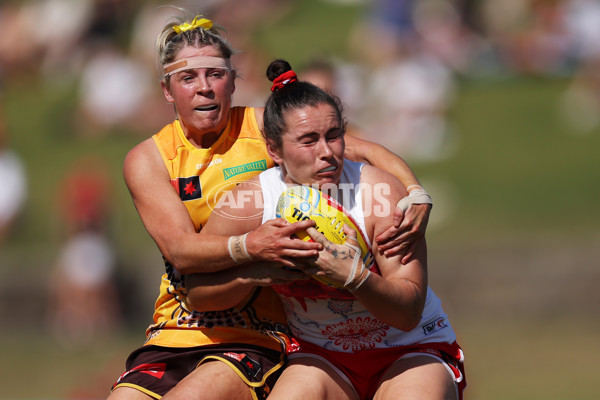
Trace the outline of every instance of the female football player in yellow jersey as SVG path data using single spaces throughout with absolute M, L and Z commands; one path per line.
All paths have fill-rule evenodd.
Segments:
M 282 220 L 269 221 L 247 235 L 229 238 L 198 234 L 223 193 L 274 165 L 260 131 L 263 120 L 263 108 L 232 107 L 236 73 L 231 64 L 232 49 L 212 21 L 198 16 L 168 24 L 157 39 L 157 50 L 163 73 L 161 85 L 166 99 L 175 106 L 176 119 L 156 134 L 133 148 L 124 161 L 124 177 L 141 220 L 161 252 L 166 266 L 155 307 L 153 322 L 147 329 L 146 342 L 129 356 L 125 371 L 115 384 L 110 396 L 110 400 L 182 397 L 189 399 L 245 399 L 266 398 L 282 368 L 285 350 L 290 345 L 285 317 L 276 293 L 270 287 L 258 287 L 235 306 L 223 311 L 193 311 L 188 304 L 184 277 L 189 274 L 220 271 L 249 260 L 264 261 L 265 285 L 289 282 L 305 275 L 293 270 L 299 258 L 315 256 L 322 245 L 289 239 L 294 233 L 304 230 L 313 223 L 309 221 L 290 224 Z M 423 236 L 431 204 L 415 204 L 408 209 L 401 224 L 397 223 L 381 236 L 391 252 L 403 252 L 409 257 L 417 238 Z M 348 137 L 345 157 L 382 166 L 394 173 L 406 185 L 419 184 L 404 161 L 380 146 Z

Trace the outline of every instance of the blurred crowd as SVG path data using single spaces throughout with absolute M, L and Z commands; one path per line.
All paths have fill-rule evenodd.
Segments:
M 120 129 L 149 135 L 173 116 L 172 109 L 165 104 L 159 85 L 159 77 L 156 67 L 154 40 L 169 18 L 178 13 L 177 7 L 192 11 L 198 10 L 227 27 L 229 40 L 237 46 L 250 47 L 245 36 L 254 21 L 262 15 L 272 16 L 264 11 L 283 7 L 286 2 L 270 0 L 252 0 L 253 7 L 244 7 L 243 12 L 230 0 L 171 1 L 109 0 L 30 0 L 26 1 L 3 1 L 0 5 L 0 78 L 24 76 L 33 72 L 39 73 L 52 85 L 76 85 L 78 94 L 78 109 L 75 115 L 76 129 L 80 135 L 97 135 Z M 237 62 L 244 75 L 257 73 L 252 67 L 246 69 L 247 59 L 252 51 L 241 53 Z
M 570 83 L 557 110 L 568 124 L 571 132 L 588 133 L 600 127 L 600 71 L 597 67 L 600 60 L 600 1 L 594 0 L 373 0 L 368 2 L 366 15 L 353 29 L 348 41 L 350 60 L 334 60 L 330 73 L 334 88 L 351 110 L 349 114 L 368 139 L 379 142 L 412 162 L 427 162 L 450 156 L 457 147 L 459 133 L 447 117 L 461 79 L 501 80 L 524 76 L 567 79 Z M 312 64 L 323 72 L 323 64 L 319 61 Z
M 331 59 L 321 53 L 319 62 L 331 63 L 338 93 L 351 109 L 351 116 L 366 134 L 407 158 L 429 160 L 449 155 L 455 140 L 445 115 L 455 93 L 457 77 L 504 77 L 518 75 L 575 76 L 572 89 L 565 96 L 565 115 L 582 130 L 594 129 L 598 113 L 589 111 L 583 119 L 571 114 L 600 106 L 589 86 L 596 85 L 595 68 L 600 52 L 600 0 L 323 0 L 345 7 L 345 3 L 361 4 L 365 11 L 363 18 L 353 27 L 347 43 L 347 59 Z M 164 102 L 159 88 L 154 53 L 154 39 L 173 10 L 169 5 L 200 11 L 227 28 L 228 40 L 241 51 L 234 61 L 242 77 L 235 96 L 236 103 L 260 105 L 266 96 L 262 69 L 277 54 L 265 54 L 256 43 L 251 42 L 252 32 L 259 23 L 284 17 L 293 10 L 294 0 L 251 0 L 241 7 L 234 0 L 28 0 L 24 1 L 3 1 L 0 5 L 0 80 L 39 71 L 51 84 L 75 83 L 78 91 L 77 130 L 80 135 L 98 135 L 120 128 L 148 135 L 172 116 L 172 110 Z M 307 69 L 309 63 L 317 54 L 305 54 Z
M 459 134 L 447 116 L 461 79 L 505 79 L 523 75 L 570 79 L 560 109 L 574 132 L 589 133 L 600 125 L 600 0 L 321 0 L 342 7 L 359 4 L 366 10 L 348 36 L 344 59 L 320 53 L 304 55 L 300 77 L 327 87 L 340 96 L 346 106 L 353 133 L 382 144 L 412 162 L 427 162 L 450 156 L 456 148 Z M 85 137 L 128 131 L 148 137 L 172 119 L 173 111 L 161 95 L 153 42 L 169 17 L 177 12 L 166 4 L 200 12 L 227 28 L 227 38 L 240 52 L 233 57 L 240 76 L 233 102 L 237 104 L 262 106 L 267 93 L 263 71 L 270 60 L 281 55 L 268 53 L 252 40 L 252 32 L 262 23 L 288 17 L 298 0 L 248 0 L 242 4 L 233 0 L 5 0 L 0 3 L 0 102 L 4 84 L 36 74 L 48 85 L 72 85 L 78 89 L 73 125 L 78 135 Z M 57 255 L 56 268 L 50 287 L 50 325 L 60 337 L 84 340 L 119 320 L 117 305 L 104 300 L 116 289 L 109 283 L 116 264 L 105 226 L 100 223 L 110 209 L 105 203 L 107 186 L 101 165 L 85 161 L 98 169 L 72 167 L 73 174 L 65 177 L 65 218 L 64 247 Z M 18 155 L 11 149 L 1 107 L 0 118 L 0 242 L 23 209 L 27 190 L 27 174 Z M 71 284 L 68 300 L 55 287 Z M 77 314 L 71 307 L 80 305 L 85 312 Z M 89 318 L 92 308 L 96 318 Z

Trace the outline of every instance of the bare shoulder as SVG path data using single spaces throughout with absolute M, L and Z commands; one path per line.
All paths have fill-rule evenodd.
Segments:
M 361 185 L 363 204 L 363 209 L 365 216 L 365 220 L 370 237 L 374 237 L 391 226 L 394 213 L 397 204 L 407 193 L 405 187 L 396 177 L 389 173 L 376 167 L 366 164 L 361 171 Z
M 386 171 L 368 164 L 365 164 L 362 169 L 361 174 L 361 184 L 365 184 L 369 186 L 373 186 L 377 185 L 381 186 L 381 190 L 387 191 L 391 197 L 399 197 L 398 200 L 407 195 L 406 189 L 397 177 Z
M 134 166 L 140 163 L 149 162 L 155 161 L 157 158 L 160 159 L 160 154 L 156 145 L 152 138 L 148 138 L 137 145 L 130 150 L 127 154 L 125 158 L 124 164 L 126 168 Z
M 128 152 L 125 158 L 123 168 L 123 173 L 126 181 L 129 185 L 131 181 L 142 175 L 150 174 L 156 177 L 159 174 L 166 174 L 166 170 L 158 149 L 152 138 L 149 138 L 137 145 Z

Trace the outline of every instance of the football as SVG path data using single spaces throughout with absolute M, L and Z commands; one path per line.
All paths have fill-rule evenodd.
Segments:
M 315 228 L 333 243 L 344 244 L 346 240 L 346 234 L 342 231 L 345 224 L 357 232 L 357 238 L 363 262 L 367 268 L 371 267 L 374 261 L 371 250 L 361 230 L 341 204 L 329 196 L 314 188 L 306 186 L 291 186 L 279 198 L 276 208 L 276 214 L 278 218 L 283 218 L 291 223 L 308 219 L 315 221 Z M 344 287 L 321 276 L 312 276 L 318 281 L 332 287 L 339 288 Z M 300 232 L 296 235 L 301 239 L 307 241 L 313 241 L 306 232 Z

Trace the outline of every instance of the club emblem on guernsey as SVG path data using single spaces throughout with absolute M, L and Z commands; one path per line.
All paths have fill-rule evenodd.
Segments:
M 193 176 L 189 177 L 180 177 L 176 179 L 172 179 L 171 183 L 178 193 L 182 201 L 188 201 L 198 199 L 202 197 L 202 193 L 199 176 Z

